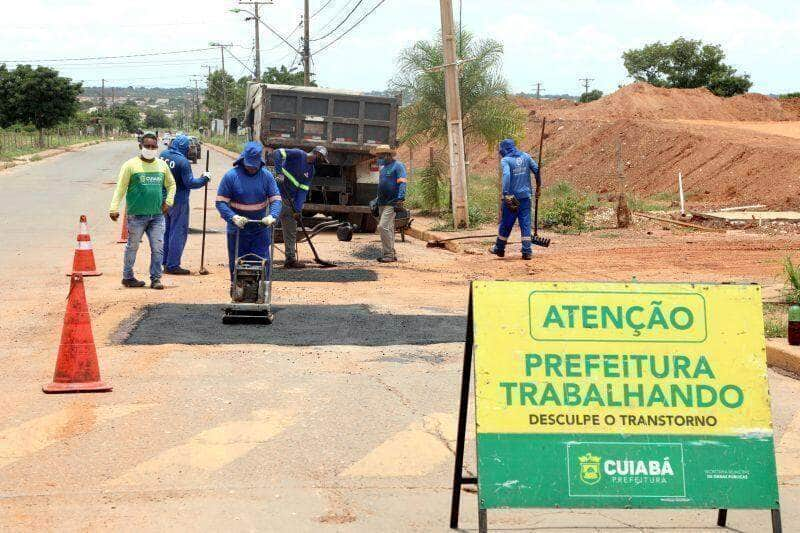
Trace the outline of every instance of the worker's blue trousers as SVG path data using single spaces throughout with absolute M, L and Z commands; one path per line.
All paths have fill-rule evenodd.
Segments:
M 178 269 L 181 265 L 181 260 L 188 236 L 188 231 L 190 207 L 188 202 L 176 202 L 169 210 L 166 218 L 166 228 L 164 238 L 164 265 L 166 269 Z
M 269 256 L 271 231 L 268 227 L 258 227 L 255 229 L 249 227 L 244 230 L 240 230 L 238 257 L 251 253 L 271 261 Z M 236 227 L 232 224 L 228 224 L 227 233 L 227 241 L 230 275 L 233 280 L 233 272 L 237 255 L 236 250 Z
M 504 202 L 502 205 L 502 214 L 495 246 L 497 250 L 504 251 L 508 239 L 515 223 L 518 220 L 522 237 L 522 254 L 532 254 L 531 237 L 531 198 L 523 198 L 519 200 L 520 204 L 518 210 L 514 213 Z

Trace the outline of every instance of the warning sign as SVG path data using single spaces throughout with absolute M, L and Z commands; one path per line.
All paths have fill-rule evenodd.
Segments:
M 473 313 L 479 497 L 481 507 L 611 507 L 778 508 L 778 494 L 766 370 L 760 287 L 753 285 L 475 282 L 473 286 Z

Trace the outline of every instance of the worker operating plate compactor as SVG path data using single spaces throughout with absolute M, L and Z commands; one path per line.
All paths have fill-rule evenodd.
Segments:
M 233 168 L 224 175 L 220 183 L 216 200 L 216 207 L 227 224 L 227 240 L 231 282 L 231 303 L 224 308 L 223 324 L 243 323 L 271 324 L 273 320 L 271 305 L 272 262 L 274 255 L 273 226 L 281 210 L 281 197 L 273 175 L 266 169 L 263 159 L 263 146 L 257 142 L 251 142 L 246 145 L 242 154 L 234 163 Z
M 263 257 L 254 253 L 247 253 L 240 255 L 240 231 L 237 227 L 235 248 L 236 252 L 231 285 L 231 304 L 224 308 L 223 324 L 252 323 L 271 324 L 274 318 L 271 308 L 272 260 L 274 249 L 273 230 L 271 225 L 268 229 L 270 245 L 268 257 Z M 248 220 L 246 224 L 253 224 L 262 225 L 262 220 Z

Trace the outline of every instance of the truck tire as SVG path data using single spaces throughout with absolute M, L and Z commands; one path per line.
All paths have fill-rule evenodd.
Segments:
M 352 241 L 353 235 L 353 228 L 349 225 L 342 225 L 337 228 L 337 240 L 344 242 L 348 242 Z

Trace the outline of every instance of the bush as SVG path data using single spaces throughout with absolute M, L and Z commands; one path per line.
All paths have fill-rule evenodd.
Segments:
M 586 229 L 585 216 L 594 203 L 593 198 L 579 192 L 570 184 L 564 181 L 555 183 L 551 188 L 544 189 L 545 193 L 540 203 L 540 226 L 561 233 L 575 233 Z

